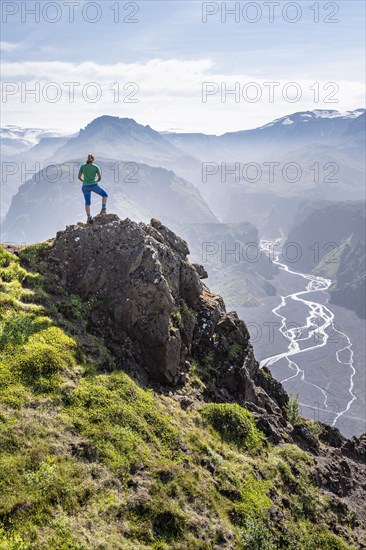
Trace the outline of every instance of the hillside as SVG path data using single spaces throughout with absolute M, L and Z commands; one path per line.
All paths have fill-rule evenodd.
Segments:
M 176 550 L 237 549 L 356 549 L 364 546 L 366 517 L 363 505 L 365 445 L 359 439 L 345 440 L 336 429 L 298 417 L 297 408 L 267 369 L 259 370 L 245 323 L 233 312 L 227 313 L 222 299 L 211 292 L 201 281 L 207 275 L 200 265 L 189 263 L 187 243 L 155 219 L 147 225 L 109 215 L 97 217 L 93 225 L 71 225 L 50 241 L 21 249 L 1 249 L 0 422 L 2 445 L 0 451 L 0 547 L 6 549 L 143 549 Z
M 102 169 L 103 183 L 110 196 L 109 207 L 123 217 L 128 217 L 137 221 L 147 221 L 153 214 L 162 218 L 165 223 L 185 224 L 201 222 L 217 222 L 216 218 L 203 199 L 196 187 L 171 171 L 146 165 L 113 159 L 99 159 L 98 164 Z M 49 238 L 66 225 L 85 218 L 84 200 L 77 177 L 78 169 L 85 160 L 81 157 L 73 161 L 52 165 L 36 174 L 20 187 L 12 202 L 1 228 L 3 241 L 32 243 Z M 94 212 L 100 210 L 100 198 L 94 195 L 92 202 Z
M 330 288 L 331 302 L 355 311 L 360 318 L 365 318 L 365 204 L 359 200 L 323 205 L 311 205 L 301 213 L 297 224 L 293 227 L 288 236 L 287 242 L 296 242 L 302 253 L 294 265 L 294 269 L 306 272 L 311 272 L 332 279 L 333 283 Z M 308 211 L 308 216 L 304 214 Z

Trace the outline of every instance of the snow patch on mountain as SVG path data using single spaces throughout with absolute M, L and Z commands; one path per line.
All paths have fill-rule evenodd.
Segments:
M 337 118 L 350 119 L 348 120 L 354 119 L 365 113 L 365 109 L 359 109 L 352 111 L 321 110 L 316 109 L 312 111 L 300 112 L 294 113 L 289 116 L 287 115 L 279 118 L 257 129 L 264 129 L 268 128 L 277 124 L 287 126 L 289 126 L 298 122 L 307 122 L 311 119 L 333 119 Z
M 353 119 L 356 118 L 366 111 L 364 110 L 366 109 L 357 109 L 359 110 L 351 111 L 347 111 L 325 110 L 314 110 L 313 113 L 317 118 L 340 118 L 340 117 Z
M 284 124 L 285 126 L 294 124 L 294 122 L 291 118 L 287 118 L 282 122 L 283 126 Z

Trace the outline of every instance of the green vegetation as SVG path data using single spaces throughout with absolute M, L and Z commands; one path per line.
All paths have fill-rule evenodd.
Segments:
M 313 420 L 303 420 L 304 423 L 315 438 L 319 439 L 319 437 L 322 433 L 322 427 L 320 423 L 320 422 Z
M 269 380 L 273 379 L 272 375 L 269 370 L 265 367 L 264 366 L 261 370 L 262 374 Z
M 232 359 L 233 359 L 241 353 L 243 349 L 243 347 L 236 342 L 234 342 L 230 344 L 229 351 L 229 358 Z
M 201 410 L 203 416 L 220 434 L 225 441 L 232 442 L 236 444 L 254 452 L 259 450 L 263 447 L 263 443 L 265 439 L 264 435 L 257 429 L 252 414 L 244 408 L 236 404 L 220 404 L 210 403 L 203 406 Z
M 85 303 L 78 297 L 50 296 L 47 275 L 33 275 L 22 267 L 17 257 L 0 249 L 0 520 L 0 549 L 5 550 L 76 550 L 103 549 L 207 550 L 211 548 L 266 549 L 276 548 L 345 550 L 353 548 L 330 531 L 334 521 L 328 501 L 321 497 L 313 482 L 313 460 L 292 444 L 274 447 L 266 443 L 251 414 L 239 405 L 211 404 L 183 409 L 175 398 L 143 389 L 125 373 L 115 369 L 113 359 L 101 339 L 88 335 L 85 328 Z M 22 252 L 22 259 L 35 270 L 41 245 Z M 196 362 L 192 359 L 192 392 L 203 388 Z M 270 514 L 275 506 L 282 514 L 276 517 Z
M 180 329 L 184 328 L 186 322 L 192 318 L 195 320 L 196 316 L 195 317 L 195 312 L 191 309 L 183 299 L 180 299 L 179 303 L 179 307 L 174 308 L 171 315 L 173 326 L 174 326 Z
M 288 421 L 289 422 L 293 425 L 295 425 L 299 423 L 301 419 L 299 404 L 299 397 L 298 393 L 295 397 L 291 395 L 289 401 L 285 407 L 285 414 Z
M 117 473 L 120 479 L 126 478 L 131 469 L 137 469 L 148 458 L 152 457 L 151 445 L 161 457 L 174 455 L 178 448 L 178 431 L 172 427 L 167 416 L 155 402 L 152 394 L 141 389 L 123 372 L 107 374 L 82 379 L 74 392 L 70 396 L 70 402 L 64 411 L 72 421 L 72 428 L 88 440 L 93 447 L 93 451 L 99 459 Z
M 346 550 L 350 547 L 339 537 L 330 533 L 326 533 L 309 522 L 301 522 L 294 524 L 295 523 L 288 524 L 285 532 L 282 536 L 281 547 L 291 550 L 317 550 L 321 549 L 332 550 Z M 246 550 L 278 550 L 278 545 L 273 536 L 266 526 L 260 522 L 251 521 L 247 523 L 246 528 L 241 531 L 241 538 L 242 548 Z

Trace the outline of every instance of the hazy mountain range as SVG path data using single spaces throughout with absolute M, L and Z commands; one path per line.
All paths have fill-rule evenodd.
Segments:
M 2 157 L 11 157 L 19 153 L 27 151 L 39 143 L 44 139 L 53 138 L 60 138 L 60 140 L 71 138 L 71 134 L 66 134 L 56 130 L 52 130 L 36 128 L 24 128 L 14 125 L 8 125 L 0 128 L 0 144 Z
M 174 172 L 144 164 L 125 162 L 109 159 L 97 159 L 110 195 L 109 206 L 110 210 L 135 221 L 146 221 L 155 216 L 166 222 L 171 221 L 173 225 L 179 224 L 217 222 L 218 220 L 202 198 L 197 188 L 188 181 L 178 177 Z M 3 239 L 8 241 L 25 242 L 29 243 L 49 238 L 59 229 L 76 221 L 85 221 L 84 201 L 77 176 L 79 166 L 85 162 L 84 157 L 74 157 L 75 162 L 68 162 L 43 170 L 21 186 L 12 201 L 10 208 L 2 225 Z M 91 199 L 95 210 L 100 211 L 100 198 L 95 195 Z
M 67 224 L 83 220 L 85 215 L 77 174 L 78 166 L 85 161 L 86 153 L 93 152 L 103 171 L 103 182 L 110 195 L 109 209 L 124 218 L 142 222 L 156 216 L 188 239 L 194 257 L 201 260 L 203 243 L 212 241 L 225 246 L 245 245 L 241 236 L 248 237 L 253 228 L 256 243 L 262 237 L 287 235 L 311 201 L 317 205 L 352 200 L 361 202 L 364 198 L 365 164 L 365 108 L 343 113 L 332 110 L 317 110 L 288 114 L 257 129 L 228 133 L 219 136 L 193 133 L 158 132 L 131 119 L 108 116 L 99 117 L 75 134 L 63 135 L 55 131 L 9 126 L 2 129 L 0 137 L 3 153 L 3 173 L 9 174 L 9 162 L 15 163 L 15 173 L 5 178 L 2 185 L 2 240 L 28 243 L 48 238 Z M 218 254 L 208 258 L 213 286 L 223 293 L 229 303 L 238 299 L 241 305 L 256 305 L 262 296 L 276 293 L 270 282 L 273 271 L 260 262 L 254 266 L 247 262 L 221 261 Z M 99 200 L 94 197 L 94 212 L 99 211 Z M 243 234 L 243 224 L 249 224 Z
M 361 116 L 365 117 L 365 108 L 343 113 L 332 110 L 319 110 L 299 112 L 284 116 L 256 129 L 226 133 L 220 136 L 192 133 L 164 133 L 165 137 L 188 154 L 198 157 L 204 161 L 213 160 L 215 156 L 217 161 L 230 160 L 245 162 L 258 158 L 262 158 L 262 154 L 276 153 L 284 146 L 291 151 L 313 143 L 324 144 L 336 143 L 346 132 L 353 133 L 354 122 Z M 357 124 L 357 128 L 362 125 Z
M 72 137 L 61 136 L 51 132 L 40 134 L 38 130 L 11 131 L 12 149 L 22 148 L 21 156 L 14 154 L 11 160 L 25 163 L 31 169 L 37 170 L 35 163 L 61 163 L 82 158 L 89 152 L 93 152 L 100 158 L 141 163 L 170 170 L 198 187 L 204 199 L 220 220 L 230 223 L 246 220 L 258 226 L 261 232 L 287 230 L 303 198 L 317 200 L 362 200 L 364 196 L 365 136 L 365 109 L 343 113 L 318 110 L 291 114 L 258 128 L 220 135 L 160 133 L 131 119 L 108 116 L 102 116 L 94 120 Z M 17 172 L 3 184 L 2 216 L 4 216 L 22 180 Z M 282 209 L 285 199 L 287 216 L 278 218 L 277 211 Z M 31 147 L 31 138 L 39 142 Z M 25 135 L 29 146 L 25 151 Z M 9 136 L 4 143 L 8 149 Z M 5 134 L 11 130 L 5 127 Z

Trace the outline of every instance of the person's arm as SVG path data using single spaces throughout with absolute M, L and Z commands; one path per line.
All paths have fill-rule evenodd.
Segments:
M 78 179 L 83 182 L 82 173 L 83 175 L 82 168 L 80 168 L 78 176 Z
M 98 166 L 97 175 L 97 182 L 98 184 L 101 180 L 102 179 L 101 174 L 99 167 Z

